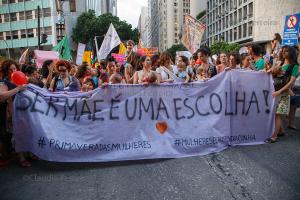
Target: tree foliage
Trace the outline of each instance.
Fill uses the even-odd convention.
[[[186,47],[181,44],[177,44],[179,45],[174,45],[169,48],[170,49],[165,50],[170,53],[173,59],[174,60],[176,56],[176,52],[179,51],[187,51]]]
[[[206,10],[205,10],[201,12],[196,16],[196,19],[199,20],[205,15],[206,15]]]
[[[137,42],[138,40],[138,29],[132,29],[132,26],[125,21],[121,21],[117,16],[114,16],[110,13],[104,14],[97,17],[94,11],[90,10],[82,14],[78,18],[75,26],[73,29],[72,38],[75,42],[80,43],[78,42],[87,44],[89,42],[94,39],[95,36],[99,36],[97,42],[101,44],[108,29],[111,23],[113,24],[119,36],[122,41],[131,39]]]
[[[222,41],[217,41],[219,42],[215,42],[211,47],[212,54],[220,54],[222,52],[227,53],[234,52],[238,52],[241,47],[239,44],[235,43],[229,43]]]

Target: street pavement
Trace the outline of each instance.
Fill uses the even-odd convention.
[[[286,130],[286,136],[282,137],[278,143],[264,145],[232,147],[220,153],[179,159],[152,160],[104,163],[57,163],[42,161],[36,161],[31,168],[22,168],[18,166],[16,161],[12,161],[9,166],[0,169],[0,200],[44,200],[48,199],[63,200],[116,199],[133,200],[155,200],[166,199],[175,200],[179,199],[188,200],[237,200],[241,199],[252,200],[300,200],[300,131]],[[297,126],[300,127],[300,118],[297,118]]]

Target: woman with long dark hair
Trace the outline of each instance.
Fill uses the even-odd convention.
[[[271,138],[270,138],[265,142],[272,143],[273,143],[277,141],[278,133],[279,135],[281,128],[282,130],[282,120],[283,116],[288,115],[289,111],[290,100],[289,91],[294,84],[299,74],[299,65],[297,61],[297,53],[295,48],[293,47],[287,46],[282,48],[282,55],[284,59],[284,61],[282,65],[281,65],[279,69],[273,68],[273,72],[278,71],[275,73],[285,76],[287,81],[283,83],[283,84],[276,87],[276,83],[275,86],[275,90],[276,90],[272,95],[276,100],[275,99],[276,105],[275,126],[275,130]]]
[[[23,86],[17,86],[11,82],[11,77],[12,73],[20,70],[19,65],[15,61],[11,60],[5,60],[0,66],[0,73],[1,77],[0,82],[0,135],[0,150],[3,158],[1,158],[0,162],[0,166],[8,163],[6,158],[11,152],[12,146],[11,142],[12,132],[12,104],[13,100],[12,97],[18,92],[26,88]],[[25,157],[24,153],[19,153],[19,162],[22,167],[30,167],[31,165]]]

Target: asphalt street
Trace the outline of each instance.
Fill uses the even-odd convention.
[[[57,163],[42,161],[36,161],[31,168],[20,168],[16,161],[12,161],[9,166],[0,169],[0,200],[40,200],[53,199],[60,200],[116,199],[132,200],[131,199],[143,200],[154,199],[152,200],[167,199],[174,200],[178,199],[233,200],[241,199],[252,200],[295,200],[300,199],[300,131],[287,130],[285,135],[278,143],[265,145],[232,147],[220,153],[202,156],[178,159],[136,161],[105,163]],[[297,126],[300,127],[300,118],[297,118]]]

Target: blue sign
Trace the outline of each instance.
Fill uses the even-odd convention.
[[[283,37],[283,45],[294,46],[298,46],[299,27],[300,23],[299,22],[300,18],[300,14],[296,14],[287,16],[286,17],[284,30]]]

